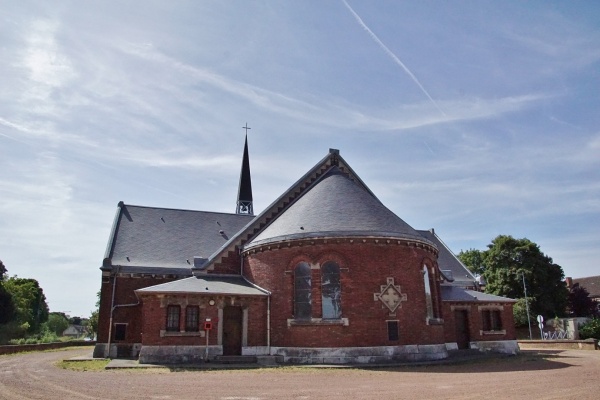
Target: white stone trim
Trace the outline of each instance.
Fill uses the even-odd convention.
[[[448,342],[450,343],[445,343],[445,344],[447,351],[459,350],[457,342]]]
[[[332,319],[312,318],[310,320],[298,319],[287,319],[287,324],[288,328],[295,326],[337,326],[335,325],[344,326],[349,326],[349,318]]]

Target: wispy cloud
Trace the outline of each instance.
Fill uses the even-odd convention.
[[[428,105],[424,103],[419,104],[399,105],[388,111],[387,115],[379,116],[341,99],[334,98],[303,100],[235,80],[209,70],[186,64],[165,55],[148,46],[128,46],[123,50],[140,57],[163,64],[165,68],[179,71],[178,82],[184,81],[195,84],[204,83],[247,101],[255,106],[275,114],[317,125],[326,125],[341,129],[370,129],[376,131],[397,130],[408,129],[450,122],[488,118],[493,118],[506,113],[518,111],[527,108],[537,101],[547,99],[549,95],[539,94],[531,94],[489,99],[474,98],[442,101],[442,107],[448,111],[443,114],[433,113]]]
[[[405,64],[384,44],[374,32],[370,29],[362,19],[347,2],[346,0],[341,0],[346,7],[352,14],[358,23],[369,35],[384,51],[396,64],[402,68],[405,73],[409,75],[409,76],[443,116],[445,113],[440,106],[432,97],[429,93],[423,86],[417,78]]]
[[[44,19],[35,19],[30,24],[26,41],[26,46],[22,53],[20,65],[24,67],[29,72],[28,86],[19,100],[29,104],[29,108],[34,106],[37,113],[51,114],[60,112],[60,108],[52,107],[53,102],[48,101],[53,92],[64,85],[76,75],[69,60],[61,50],[55,38],[59,26],[58,22]]]

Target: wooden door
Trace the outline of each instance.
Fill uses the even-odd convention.
[[[457,344],[459,349],[468,349],[470,340],[469,327],[469,319],[467,310],[454,310],[455,327],[456,337]]]
[[[242,329],[243,315],[241,307],[225,307],[223,311],[223,355],[241,355],[242,343]]]

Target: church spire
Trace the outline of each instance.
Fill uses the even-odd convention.
[[[254,215],[252,201],[253,201],[250,168],[248,149],[247,133],[249,128],[246,122],[246,126],[242,128],[246,130],[246,134],[240,178],[239,184],[236,214],[241,214]]]

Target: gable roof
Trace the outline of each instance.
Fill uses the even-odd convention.
[[[142,294],[153,293],[173,294],[176,293],[188,293],[218,295],[233,295],[256,296],[267,296],[269,292],[256,286],[251,284],[240,275],[225,275],[209,274],[211,275],[195,276],[144,288],[135,291]]]
[[[194,257],[207,258],[251,220],[253,216],[233,214],[127,205],[120,201],[105,257],[103,268],[118,267],[120,272],[191,274],[191,268],[194,263]]]
[[[369,236],[402,238],[423,241],[423,237],[410,226],[382,204],[372,193],[368,191],[360,184],[350,178],[334,165],[319,179],[314,183],[289,206],[283,211],[263,230],[244,247],[245,250],[252,247],[285,240],[320,237],[344,237]]]
[[[197,268],[192,269],[193,272],[203,273],[205,269],[211,269],[212,265],[220,262],[228,253],[232,252],[241,247],[263,229],[285,209],[297,199],[317,181],[331,170],[332,167],[336,167],[352,181],[366,192],[376,199],[375,195],[371,191],[342,157],[337,149],[330,149],[328,154],[287,190],[270,205],[266,208],[214,253],[208,259],[205,264]],[[414,240],[420,240],[424,242],[429,243],[426,239],[422,237]]]
[[[593,277],[575,278],[572,279],[574,284],[579,284],[579,286],[585,288],[588,293],[589,293],[590,297],[595,298],[600,297],[600,276],[591,276]]]
[[[418,230],[417,232],[435,244],[439,250],[438,257],[438,267],[447,279],[452,280],[452,285],[463,287],[470,287],[474,286],[477,280],[475,277],[438,236],[433,229],[429,230]]]

